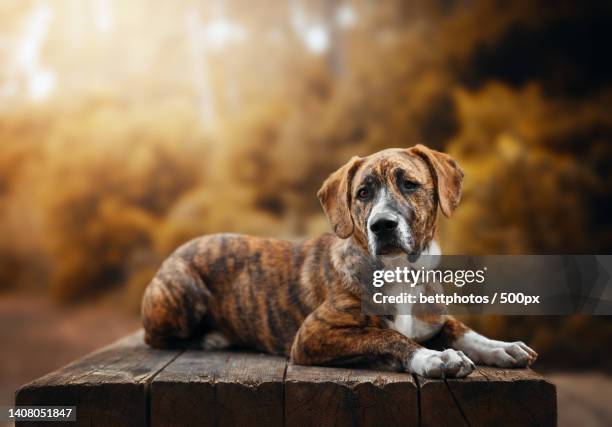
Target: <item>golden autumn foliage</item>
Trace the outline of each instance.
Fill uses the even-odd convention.
[[[34,288],[62,301],[78,300],[119,288],[130,308],[137,308],[142,291],[160,263],[179,244],[200,234],[231,231],[295,239],[329,230],[314,194],[326,176],[353,155],[364,155],[380,149],[424,143],[452,154],[466,172],[464,198],[454,219],[441,221],[439,240],[446,253],[606,253],[612,249],[612,149],[612,66],[606,54],[612,19],[608,5],[564,2],[552,9],[544,2],[415,2],[387,1],[374,6],[367,1],[273,2],[264,7],[242,0],[228,0],[203,4],[194,0],[156,2],[155,9],[142,0],[130,2],[59,0],[55,2],[27,1],[0,5],[0,34],[7,43],[0,45],[0,224],[0,289]],[[510,323],[499,319],[497,331],[507,329]],[[609,333],[609,323],[597,329]]]

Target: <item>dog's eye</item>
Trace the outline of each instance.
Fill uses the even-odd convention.
[[[368,188],[364,187],[362,187],[362,188],[358,190],[357,195],[358,199],[362,200],[362,201],[368,199],[370,195]]]
[[[409,180],[403,179],[401,182],[401,187],[402,191],[407,192],[412,192],[416,190],[420,187],[420,184]]]

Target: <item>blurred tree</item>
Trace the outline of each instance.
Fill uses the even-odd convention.
[[[137,308],[142,291],[162,259],[179,244],[202,233],[233,231],[295,239],[329,230],[315,194],[325,177],[353,155],[365,155],[384,148],[410,146],[420,142],[452,154],[466,171],[464,200],[452,221],[441,220],[439,238],[446,253],[544,253],[609,252],[612,248],[612,175],[610,171],[612,128],[612,63],[606,49],[612,30],[611,5],[603,2],[561,2],[553,7],[543,1],[386,1],[354,0],[269,2],[177,0],[114,2],[57,0],[53,2],[24,1],[0,6],[0,287],[47,289],[60,300],[76,300],[114,288],[127,289],[128,307]],[[589,319],[548,319],[532,336],[541,350],[564,347],[548,333],[560,324],[566,334],[586,334]],[[589,335],[588,346],[609,333],[604,320],[592,320],[598,334]],[[491,324],[500,336],[510,332],[510,320],[498,319]],[[524,320],[526,329],[537,320]]]

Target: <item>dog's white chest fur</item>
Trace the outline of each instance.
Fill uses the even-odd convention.
[[[443,324],[442,322],[434,324],[423,321],[412,315],[396,315],[391,325],[391,328],[399,332],[403,335],[417,342],[425,341],[436,335],[440,330]]]
[[[417,342],[421,342],[429,339],[436,335],[442,327],[444,322],[442,316],[437,323],[424,322],[417,317],[409,314],[399,314],[394,316],[393,321],[390,321],[389,327],[399,332],[403,335]],[[409,263],[406,256],[404,255],[393,258],[383,258],[383,262],[386,270],[393,270],[397,267],[421,268],[417,260],[417,265]],[[422,255],[440,255],[440,249],[436,242],[432,241],[426,251]],[[408,312],[406,304],[402,304],[401,311],[398,306],[398,311],[404,313]],[[428,265],[430,269],[436,265]],[[432,258],[428,258],[428,261],[431,262]],[[410,306],[410,311],[413,309]]]

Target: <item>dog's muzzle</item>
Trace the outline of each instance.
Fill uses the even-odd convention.
[[[390,211],[373,214],[368,222],[368,243],[370,252],[372,256],[377,256],[395,254],[402,252],[409,253],[412,251],[412,240],[407,223],[400,215]]]
[[[374,234],[376,241],[375,255],[384,255],[396,252],[401,248],[396,233],[399,222],[397,216],[392,214],[381,213],[374,216],[369,227],[370,232]]]
[[[369,228],[371,232],[375,234],[378,239],[387,239],[394,236],[399,222],[397,216],[393,214],[389,213],[381,213],[372,217]]]

